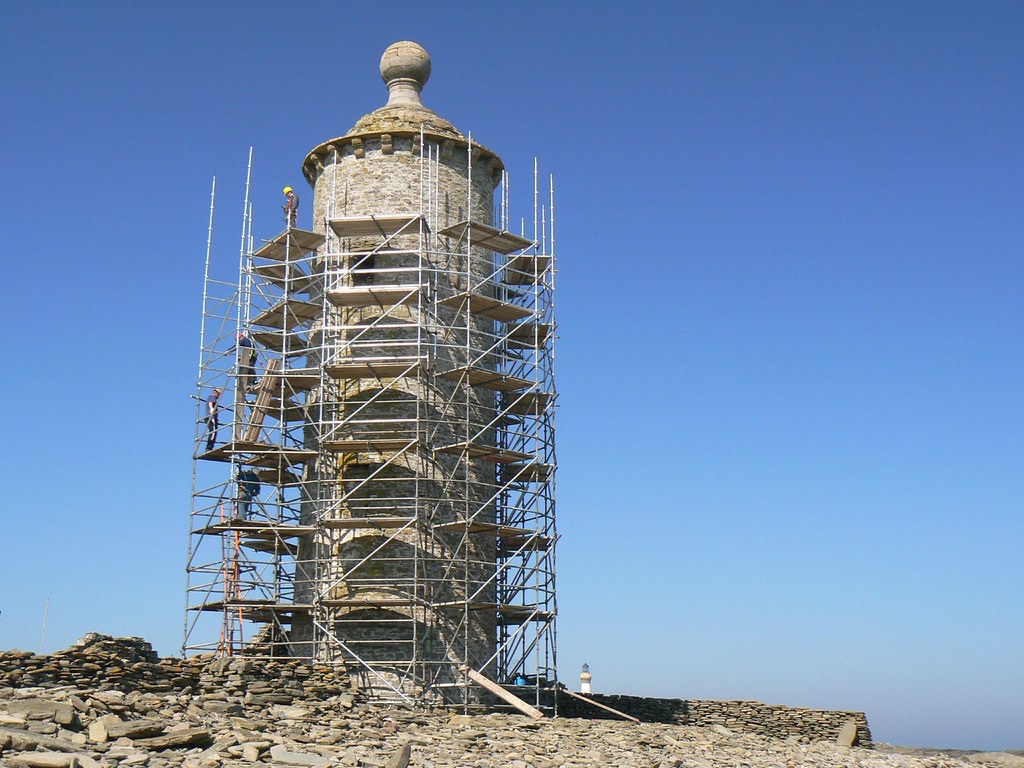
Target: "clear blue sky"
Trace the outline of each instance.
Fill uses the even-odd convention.
[[[6,387],[0,647],[39,649],[44,605],[50,604],[43,650],[64,648],[87,631],[145,636],[166,656],[181,644],[193,409],[210,181],[218,176],[217,258],[237,258],[247,149],[253,145],[256,234],[277,232],[281,184],[306,185],[298,170],[306,152],[386,101],[376,62],[389,43],[412,38],[433,55],[424,102],[501,155],[512,173],[512,212],[531,216],[532,157],[556,176],[558,228],[559,662],[566,683],[589,661],[597,691],[690,698],[747,698],[799,706],[866,710],[876,739],[906,744],[983,748],[1024,748],[1024,357],[1024,172],[1024,5],[1016,2],[389,3],[381,7],[335,3],[7,3],[0,36],[1,145]]]

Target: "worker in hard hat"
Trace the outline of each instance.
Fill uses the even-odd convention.
[[[299,197],[290,186],[285,186],[282,191],[286,198],[286,202],[282,207],[284,214],[285,225],[290,228],[295,226],[297,217],[297,212],[299,204]]]

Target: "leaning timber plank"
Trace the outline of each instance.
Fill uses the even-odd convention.
[[[638,723],[642,722],[639,719],[614,709],[577,693],[562,688],[559,692],[563,693],[601,709],[605,710],[625,719]]]
[[[463,665],[461,669],[469,678],[484,688],[518,709],[518,710],[535,719],[541,719],[545,717],[541,711],[533,707],[523,700],[517,697],[476,671],[471,669],[467,666]]]
[[[256,402],[250,413],[250,419],[242,439],[246,441],[254,442],[258,439],[261,427],[269,411],[271,397],[277,385],[274,375],[280,366],[279,358],[273,358],[267,363],[265,375],[261,378]]]

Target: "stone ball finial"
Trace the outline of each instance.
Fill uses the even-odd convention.
[[[399,104],[422,105],[419,96],[420,91],[429,78],[431,70],[431,63],[429,55],[423,47],[413,41],[400,41],[389,46],[382,55],[380,62],[381,75],[389,90],[388,105]]]

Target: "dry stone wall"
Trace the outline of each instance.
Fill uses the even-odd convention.
[[[592,694],[587,697],[596,702],[647,722],[669,723],[699,727],[720,727],[732,731],[759,735],[777,739],[789,739],[805,741],[835,741],[847,725],[852,723],[855,733],[854,743],[866,747],[872,746],[872,738],[865,713],[854,711],[830,711],[765,704],[753,701],[661,699],[629,696]],[[615,718],[615,715],[562,695],[559,699],[559,714],[572,717]]]
[[[312,664],[292,659],[244,660],[203,655],[187,658],[159,658],[149,643],[140,638],[117,638],[89,633],[68,649],[49,655],[37,655],[30,652],[10,651],[0,653],[0,687],[19,688],[37,687],[42,688],[69,687],[83,690],[116,691],[123,693],[175,693],[191,695],[222,697],[227,701],[259,705],[288,704],[297,699],[316,700],[350,694],[350,682],[347,675],[330,665]]]
[[[71,686],[88,689],[150,692],[157,693],[188,688],[193,690],[197,686],[202,662],[199,657],[187,660],[170,658],[161,660],[148,643],[138,638],[117,638],[90,633],[69,648],[51,655],[40,655],[16,650],[0,653],[0,686],[15,688]]]

